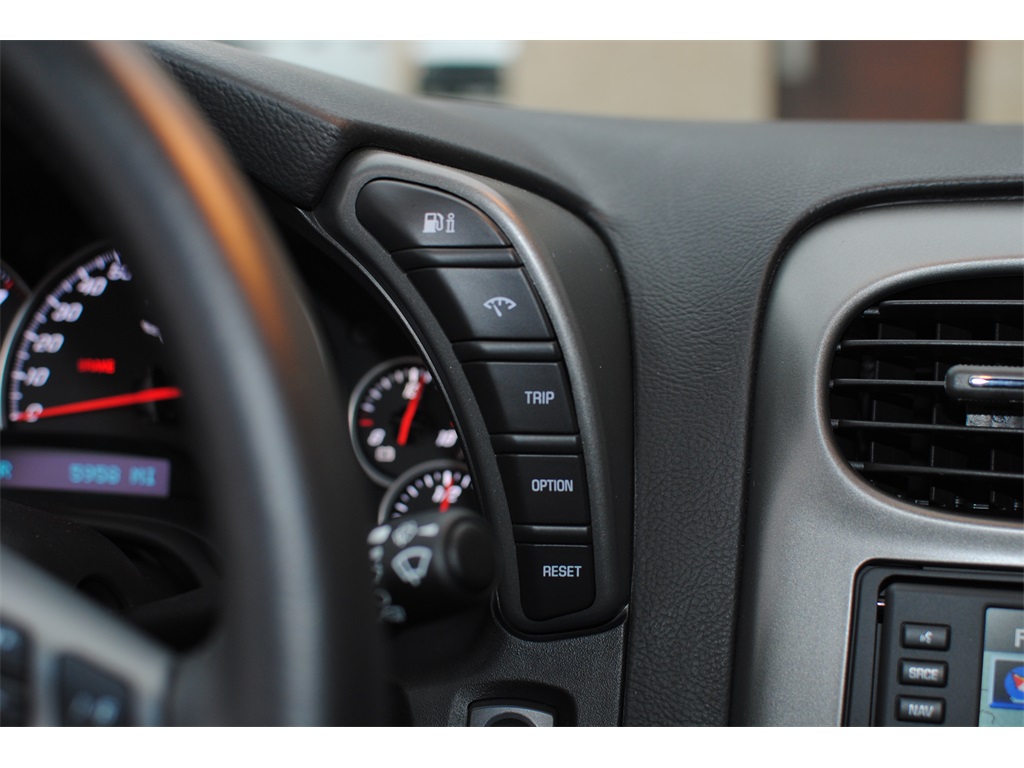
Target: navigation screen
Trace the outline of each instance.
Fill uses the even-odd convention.
[[[152,497],[168,497],[170,490],[171,462],[165,459],[116,454],[25,448],[10,448],[4,450],[0,463],[0,484],[8,488],[55,491],[72,491]]]
[[[986,611],[979,719],[978,726],[1009,726],[1024,727],[1024,610],[990,608]]]

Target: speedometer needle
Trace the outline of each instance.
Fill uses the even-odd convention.
[[[11,422],[31,422],[39,419],[56,417],[103,410],[107,410],[153,402],[176,399],[182,397],[182,391],[176,387],[156,387],[125,394],[80,401],[11,414]]]

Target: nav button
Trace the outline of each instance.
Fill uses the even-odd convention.
[[[943,723],[945,718],[945,703],[944,699],[919,698],[899,696],[897,700],[897,717],[900,721],[939,724]]]

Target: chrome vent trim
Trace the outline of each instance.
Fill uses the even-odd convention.
[[[1024,370],[1024,271],[1014,274],[930,284],[895,294],[867,308],[847,329],[837,347],[831,366],[829,401],[831,425],[839,447],[852,468],[878,489],[910,503],[984,518],[1021,522],[1024,515],[1024,409],[1020,402],[965,401],[949,396],[945,382],[947,370],[957,365],[1018,367]]]

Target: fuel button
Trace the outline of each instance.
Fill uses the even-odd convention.
[[[391,180],[374,180],[361,189],[355,209],[359,220],[389,252],[412,248],[447,247],[505,247],[509,243],[490,219],[477,209],[459,198],[424,186]]]

